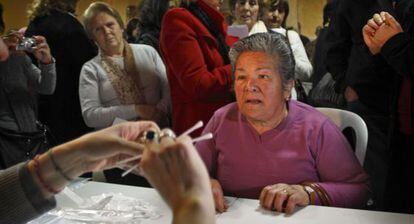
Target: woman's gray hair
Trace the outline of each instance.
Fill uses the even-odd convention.
[[[289,81],[294,80],[294,73],[295,63],[292,51],[289,44],[284,36],[278,33],[258,33],[242,39],[235,43],[230,49],[229,56],[233,70],[233,75],[235,71],[235,66],[238,59],[240,55],[244,52],[261,52],[265,53],[271,57],[274,61],[275,68],[278,69],[282,79],[282,84],[285,89],[289,87]]]
[[[105,13],[114,18],[122,29],[124,29],[124,24],[122,19],[120,15],[117,10],[107,3],[103,2],[94,2],[86,9],[83,15],[83,22],[86,32],[91,39],[94,39],[92,27],[92,21],[97,15],[101,13]]]

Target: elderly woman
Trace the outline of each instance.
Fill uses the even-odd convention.
[[[128,44],[123,38],[123,22],[118,12],[109,5],[101,2],[97,2],[90,5],[84,14],[84,25],[89,36],[95,41],[99,48],[99,55],[84,64],[80,75],[79,92],[83,116],[85,121],[88,126],[98,129],[110,126],[117,117],[126,120],[151,120],[157,122],[159,126],[164,126],[168,125],[168,118],[170,102],[168,85],[163,62],[155,50],[151,46]]]
[[[97,129],[111,126],[116,118],[127,120],[153,120],[161,127],[169,125],[168,116],[170,112],[170,102],[169,91],[164,64],[155,49],[147,45],[128,44],[123,38],[123,22],[118,12],[105,2],[94,2],[84,12],[84,25],[89,36],[95,41],[99,48],[99,55],[85,63],[80,73],[79,92],[83,118],[88,126]],[[118,178],[113,182],[119,182]]]
[[[181,7],[170,9],[164,16],[160,37],[160,48],[167,67],[167,73],[171,90],[173,121],[173,130],[179,134],[185,131],[201,119],[206,123],[217,109],[230,102],[229,94],[232,81],[231,74],[231,68],[228,57],[228,46],[226,41],[227,33],[226,34],[227,27],[224,21],[223,15],[218,11],[221,4],[221,0],[185,0]],[[199,135],[201,131],[197,131],[193,132],[193,136]]]
[[[230,51],[230,59],[234,69],[236,102],[217,110],[205,129],[204,133],[212,132],[214,136],[212,140],[197,143],[197,148],[210,173],[217,210],[224,211],[226,207],[223,198],[223,193],[234,196],[259,199],[262,206],[267,209],[275,209],[281,213],[283,203],[286,203],[286,213],[292,213],[294,206],[305,206],[309,204],[349,207],[359,207],[364,205],[368,195],[367,176],[358,162],[348,142],[334,123],[311,106],[289,99],[294,77],[294,64],[290,49],[283,36],[279,34],[260,33],[248,37],[236,43]]]
[[[260,16],[263,5],[263,0],[230,0],[230,7],[233,14],[235,18],[233,25],[247,25],[249,31],[249,35],[262,32],[268,32],[267,28],[263,22],[258,19]]]
[[[296,64],[295,69],[295,77],[302,81],[309,81],[312,74],[313,70],[312,66],[308,58],[303,44],[298,33],[293,30],[286,30],[286,21],[289,14],[289,6],[287,0],[266,0],[264,5],[263,14],[263,19],[266,25],[271,31],[279,33],[287,37],[289,43],[293,52],[294,59]]]

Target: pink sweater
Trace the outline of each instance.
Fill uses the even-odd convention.
[[[334,123],[314,108],[305,104],[292,100],[289,104],[289,112],[287,118],[275,128],[259,135],[237,108],[237,103],[232,103],[216,111],[206,127],[202,133],[212,132],[214,136],[212,140],[199,142],[196,146],[212,177],[218,179],[226,195],[258,199],[261,191],[265,186],[279,183],[298,184],[307,181],[319,183],[328,193],[333,202],[333,206],[348,207],[362,207],[368,198],[369,190],[367,183],[368,178],[355,156],[348,142]]]

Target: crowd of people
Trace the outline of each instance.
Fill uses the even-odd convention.
[[[78,1],[34,0],[29,10],[30,23],[24,33],[13,31],[3,36],[0,42],[0,174],[0,193],[8,196],[0,204],[0,219],[5,219],[6,206],[12,204],[18,207],[6,219],[23,223],[56,206],[54,196],[72,180],[85,172],[104,170],[107,182],[155,187],[173,210],[174,223],[211,223],[214,219],[214,211],[225,212],[228,207],[223,195],[258,199],[262,208],[291,214],[296,206],[320,205],[414,213],[413,196],[395,197],[401,192],[409,192],[413,184],[414,162],[414,91],[412,86],[414,54],[414,2],[408,1],[330,0],[324,8],[324,24],[315,43],[313,57],[309,58],[300,34],[286,26],[289,9],[288,0],[230,0],[228,5],[235,18],[228,26],[220,10],[221,0],[184,0],[179,7],[171,7],[168,0],[144,0],[141,9],[142,17],[129,20],[127,27],[115,8],[105,2],[94,2],[83,13],[82,24],[74,15]],[[360,115],[368,126],[369,138],[364,168],[358,161],[348,140],[332,121],[313,107],[312,102],[296,96],[297,84],[311,81],[315,87],[326,74],[331,75],[335,84],[332,93],[344,98],[342,108]],[[167,126],[180,135],[200,120],[207,124],[205,129],[192,132],[191,137],[212,133],[213,138],[192,145],[190,136],[176,138],[163,132]],[[139,161],[142,177],[136,174],[121,179],[122,168],[115,166],[117,162],[141,154],[143,158]],[[229,25],[247,28],[247,37],[233,36],[227,33]],[[130,121],[115,126],[118,120]],[[171,161],[171,153],[177,157]]]

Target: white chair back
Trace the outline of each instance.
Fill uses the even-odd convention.
[[[367,147],[368,139],[368,130],[366,125],[363,119],[358,115],[354,113],[349,111],[332,108],[325,108],[319,107],[315,109],[317,109],[331,119],[342,131],[346,128],[350,127],[354,130],[356,138],[355,143],[355,153],[357,158],[363,167]]]

